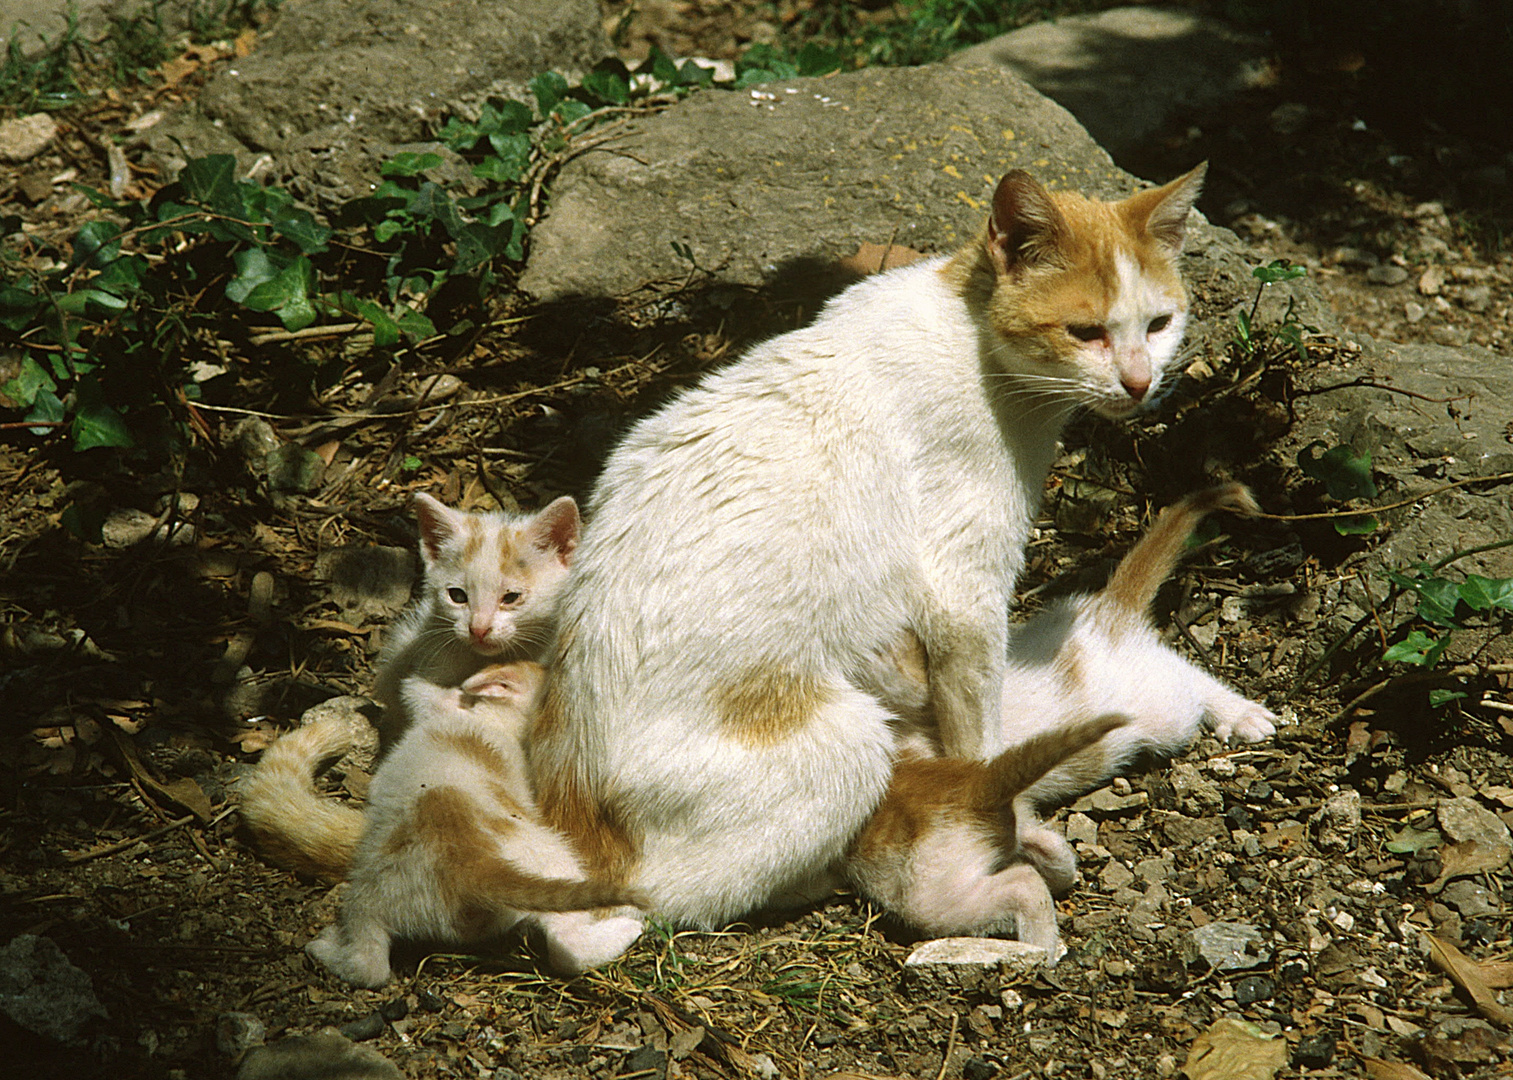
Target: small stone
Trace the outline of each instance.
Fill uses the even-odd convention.
[[[271,1044],[252,1048],[236,1073],[236,1080],[318,1080],[339,1076],[344,1080],[404,1080],[403,1075],[395,1065],[372,1048],[357,1045],[334,1031],[314,1035],[285,1038]]]
[[[1456,909],[1464,919],[1501,913],[1501,906],[1485,886],[1469,880],[1459,880],[1446,885],[1440,895],[1442,902]]]
[[[624,1058],[622,1073],[650,1074],[654,1077],[664,1075],[667,1068],[668,1055],[666,1051],[659,1050],[652,1046],[646,1045],[632,1051]]]
[[[1242,1008],[1255,1003],[1271,999],[1275,991],[1275,987],[1271,980],[1263,976],[1248,976],[1237,981],[1234,985],[1235,1002]]]
[[[1099,875],[1098,879],[1100,887],[1104,892],[1113,892],[1120,889],[1127,888],[1132,885],[1135,879],[1133,872],[1117,859],[1110,859]]]
[[[1350,850],[1355,845],[1355,837],[1361,826],[1361,798],[1359,792],[1348,788],[1324,800],[1324,804],[1314,816],[1311,823],[1314,832],[1316,845],[1323,851],[1336,853]]]
[[[1415,301],[1410,300],[1405,303],[1404,308],[1404,313],[1405,317],[1410,324],[1415,324],[1419,322],[1426,316],[1427,312],[1423,305]]]
[[[965,1080],[989,1080],[993,1077],[999,1075],[999,1070],[982,1058],[974,1056],[967,1059],[962,1066],[962,1075]]]
[[[1072,808],[1074,812],[1085,813],[1091,810],[1103,813],[1117,813],[1122,811],[1147,806],[1149,798],[1146,792],[1133,792],[1124,796],[1117,795],[1109,788],[1102,788],[1078,799]]]
[[[1386,264],[1371,268],[1367,272],[1366,277],[1369,283],[1385,286],[1396,286],[1408,280],[1409,274],[1405,268],[1391,264]]]
[[[227,1012],[217,1017],[215,1035],[217,1051],[229,1057],[237,1058],[254,1046],[264,1044],[266,1036],[266,1026],[256,1015],[243,1012]]]
[[[1446,275],[1443,267],[1436,265],[1429,267],[1421,274],[1417,283],[1418,292],[1425,296],[1436,296],[1440,294],[1446,281]]]
[[[355,1042],[362,1042],[376,1038],[384,1032],[386,1021],[379,1011],[374,1011],[361,1018],[350,1022],[339,1027],[340,1034]]]
[[[1068,818],[1066,824],[1066,838],[1070,843],[1096,845],[1098,840],[1098,832],[1096,823],[1084,813],[1071,813]]]
[[[994,988],[997,984],[1029,981],[1048,961],[1046,949],[1016,941],[998,939],[957,937],[933,940],[919,945],[904,962],[904,981],[911,989],[932,993],[955,993],[965,989]]]
[[[1292,1065],[1297,1068],[1318,1069],[1327,1068],[1333,1060],[1337,1049],[1337,1040],[1332,1035],[1321,1033],[1302,1038],[1297,1044],[1292,1053]]]
[[[1260,930],[1250,924],[1216,921],[1191,931],[1188,937],[1198,956],[1213,970],[1222,972],[1252,969],[1268,962],[1272,954],[1271,947]]]
[[[1236,623],[1245,617],[1246,611],[1244,598],[1237,596],[1226,596],[1221,603],[1220,617],[1223,622],[1230,623]]]
[[[90,976],[70,962],[59,946],[50,938],[22,933],[0,949],[0,1011],[22,1028],[68,1046],[85,1045],[89,1028],[108,1014],[94,993]]]
[[[1496,814],[1484,808],[1474,799],[1464,796],[1441,802],[1437,810],[1437,817],[1441,830],[1455,842],[1474,840],[1490,849],[1513,847],[1508,827]]]
[[[177,521],[170,528],[166,522],[162,528],[158,528],[158,519],[153,515],[141,510],[130,508],[121,508],[110,513],[102,525],[101,534],[104,545],[114,550],[124,550],[151,538],[157,543],[178,546],[192,543],[196,536],[194,527],[187,522]]]
[[[50,114],[38,113],[0,122],[0,161],[15,163],[27,161],[42,152],[57,135],[58,127]]]
[[[1169,854],[1161,857],[1141,860],[1134,868],[1134,875],[1151,886],[1168,880],[1174,868],[1173,857]]]
[[[1492,291],[1490,285],[1480,284],[1465,289],[1460,296],[1460,304],[1469,311],[1479,314],[1487,312],[1492,300]]]
[[[46,171],[26,174],[18,182],[17,186],[20,193],[28,202],[34,204],[42,202],[53,193],[53,185],[50,177]]]
[[[398,997],[380,1006],[379,1012],[385,1021],[392,1022],[404,1019],[409,1014],[409,1005],[405,997]]]

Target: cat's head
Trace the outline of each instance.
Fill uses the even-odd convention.
[[[450,620],[455,636],[483,655],[497,655],[511,648],[537,651],[548,640],[556,614],[558,596],[578,541],[580,520],[576,504],[571,497],[561,497],[533,516],[501,513],[472,513],[455,510],[424,494],[416,494],[414,504],[419,527],[426,586],[431,595],[433,609]]]
[[[1143,191],[1116,203],[1091,200],[1075,193],[1048,191],[1021,169],[1005,175],[996,189],[990,221],[977,249],[964,252],[957,265],[963,294],[980,306],[991,332],[995,371],[1013,392],[1085,406],[1107,417],[1126,417],[1154,397],[1178,349],[1185,329],[1188,302],[1178,265],[1188,214],[1200,191],[1206,165],[1202,165],[1162,187]]]

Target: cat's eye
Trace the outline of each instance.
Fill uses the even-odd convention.
[[[1167,328],[1170,324],[1172,316],[1164,314],[1153,319],[1149,324],[1147,330],[1147,334],[1154,334],[1159,333]]]
[[[1068,333],[1073,337],[1084,342],[1093,342],[1101,340],[1106,336],[1106,329],[1102,325],[1094,324],[1071,324],[1066,327]]]
[[[468,596],[465,590],[459,587],[451,587],[446,590],[446,594],[449,600],[455,604],[462,605],[468,603]]]
[[[522,597],[522,593],[515,591],[505,592],[501,598],[501,603],[506,606],[513,606],[521,601]]]

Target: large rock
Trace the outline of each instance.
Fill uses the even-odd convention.
[[[429,126],[453,111],[468,112],[490,94],[520,95],[526,81],[544,70],[578,71],[609,53],[595,0],[441,0],[421,5],[398,0],[290,0],[253,53],[210,81],[197,101],[151,131],[150,142],[162,168],[173,172],[187,153],[237,152],[245,168],[265,153],[273,160],[266,174],[282,179],[311,201],[332,203],[366,193],[380,162],[398,146],[427,137]]]
[[[697,266],[725,284],[763,285],[804,265],[852,253],[863,240],[937,251],[956,247],[982,227],[996,181],[1010,168],[1024,167],[1049,184],[1105,195],[1126,193],[1136,186],[1063,110],[1008,72],[930,66],[906,69],[876,69],[730,92],[701,92],[660,114],[639,120],[612,144],[568,162],[553,185],[550,213],[532,234],[532,251],[521,285],[542,300],[623,294],[649,282],[685,280],[692,268],[672,245],[685,245]]]
[[[1119,160],[1175,120],[1220,103],[1271,79],[1264,40],[1185,9],[1137,6],[1066,17],[1029,25],[960,52],[950,62],[969,67],[994,66],[1012,71],[1072,112],[1097,142]]]

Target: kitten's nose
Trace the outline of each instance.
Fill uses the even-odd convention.
[[[1150,388],[1150,379],[1127,376],[1120,381],[1133,401],[1141,402]]]

